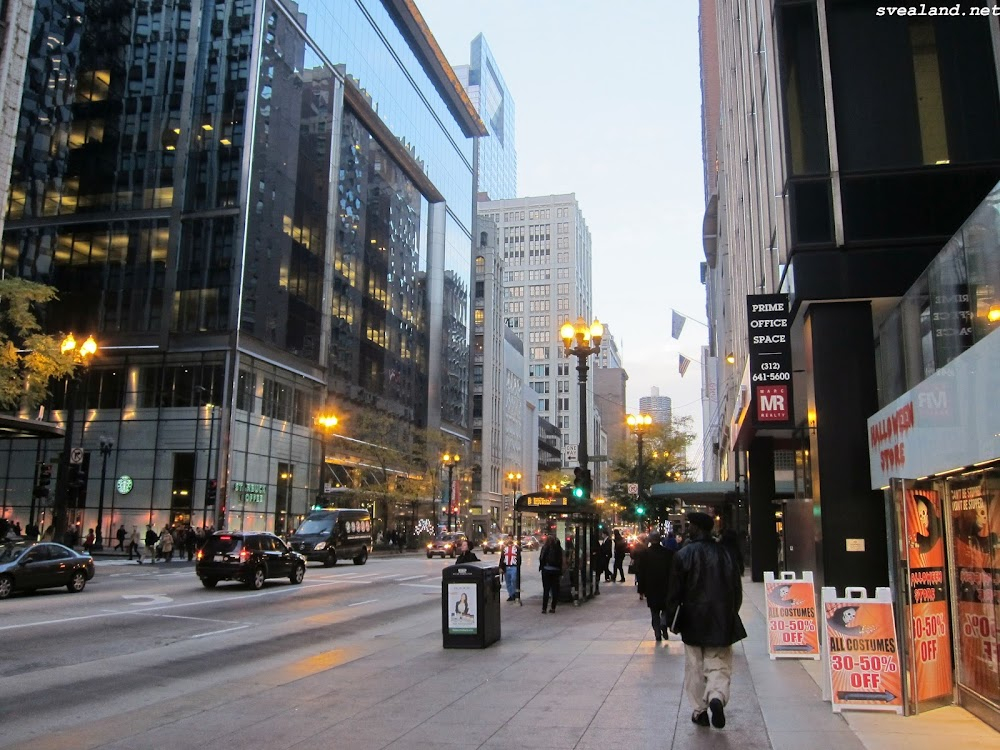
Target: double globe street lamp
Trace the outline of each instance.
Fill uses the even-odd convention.
[[[453,476],[454,467],[460,460],[459,454],[446,453],[441,458],[442,464],[446,466],[448,471],[448,496],[447,531],[451,532],[453,519],[455,508],[453,500],[454,491]]]
[[[566,356],[575,355],[579,361],[577,366],[579,391],[580,430],[578,450],[578,464],[584,472],[588,471],[589,458],[587,440],[587,431],[588,419],[586,405],[586,390],[587,374],[589,370],[588,357],[599,352],[603,334],[603,325],[595,318],[592,324],[588,325],[580,316],[575,324],[568,321],[561,326],[560,331]]]
[[[652,423],[652,416],[647,414],[630,415],[626,417],[626,422],[632,432],[636,435],[637,441],[637,480],[638,484],[637,501],[638,508],[644,508],[643,500],[644,490],[643,440],[643,433],[649,428]]]

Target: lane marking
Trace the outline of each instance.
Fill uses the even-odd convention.
[[[243,629],[250,627],[250,625],[242,625],[236,627],[190,636],[190,639],[194,639],[206,637],[235,631]]]
[[[428,577],[422,574],[421,575],[417,575],[399,578],[395,580],[400,582],[419,579]]]
[[[349,607],[359,606],[370,603],[378,602],[378,599],[370,599],[372,600],[367,600],[346,605]]]
[[[405,583],[398,584],[402,586],[415,587],[428,588],[432,588],[440,590],[440,584],[427,584]]]

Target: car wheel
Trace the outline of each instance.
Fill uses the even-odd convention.
[[[300,563],[295,565],[289,577],[292,584],[299,584],[303,581],[305,573],[305,565]]]
[[[201,581],[203,586],[207,588],[215,588],[218,582],[218,580],[214,578],[202,578]]]
[[[13,590],[13,580],[11,576],[7,575],[0,575],[0,600],[8,598],[11,594]]]
[[[73,572],[69,582],[66,585],[67,590],[71,593],[78,593],[84,590],[87,581],[85,572],[77,570]]]
[[[332,567],[336,565],[337,561],[337,557],[335,551],[331,550],[323,560],[323,567]]]
[[[429,552],[427,554],[427,558],[430,559],[434,558],[433,557],[433,554]]]
[[[259,590],[263,587],[265,580],[265,571],[263,567],[257,566],[252,572],[246,582],[249,587],[254,590]]]
[[[353,559],[353,563],[356,565],[364,565],[368,558],[368,552],[367,548],[364,548],[361,554],[354,558]]]

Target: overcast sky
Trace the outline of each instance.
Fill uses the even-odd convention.
[[[701,230],[704,207],[702,171],[697,3],[669,0],[415,0],[448,60],[454,65],[468,64],[471,40],[482,31],[514,100],[519,196],[575,193],[592,235],[595,316],[609,325],[620,347],[628,376],[626,411],[638,411],[638,400],[655,386],[672,399],[675,414],[693,416],[699,437],[688,458],[700,462],[700,346],[706,342],[706,328],[689,320],[679,341],[670,337],[670,308],[703,322],[705,318],[705,297],[698,270],[703,256]],[[678,354],[695,360],[682,379],[678,372]]]

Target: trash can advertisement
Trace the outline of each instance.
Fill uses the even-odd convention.
[[[910,663],[918,703],[934,698],[951,694],[953,690],[952,664],[948,597],[947,599],[942,508],[939,493],[929,489],[909,490],[905,492],[905,513],[907,556],[909,565]]]
[[[449,583],[447,587],[448,615],[448,634],[477,634],[477,588],[475,583]]]
[[[838,713],[845,709],[858,710],[903,712],[903,693],[891,592],[888,588],[877,588],[875,598],[868,598],[864,588],[848,588],[844,598],[837,598],[835,588],[824,588],[822,592],[826,651],[830,680],[833,711]]]
[[[772,572],[764,572],[768,642],[768,648],[771,659],[784,658],[820,658],[820,640],[817,619],[815,590],[812,571],[805,571],[799,579],[793,572],[782,572],[777,579]]]

